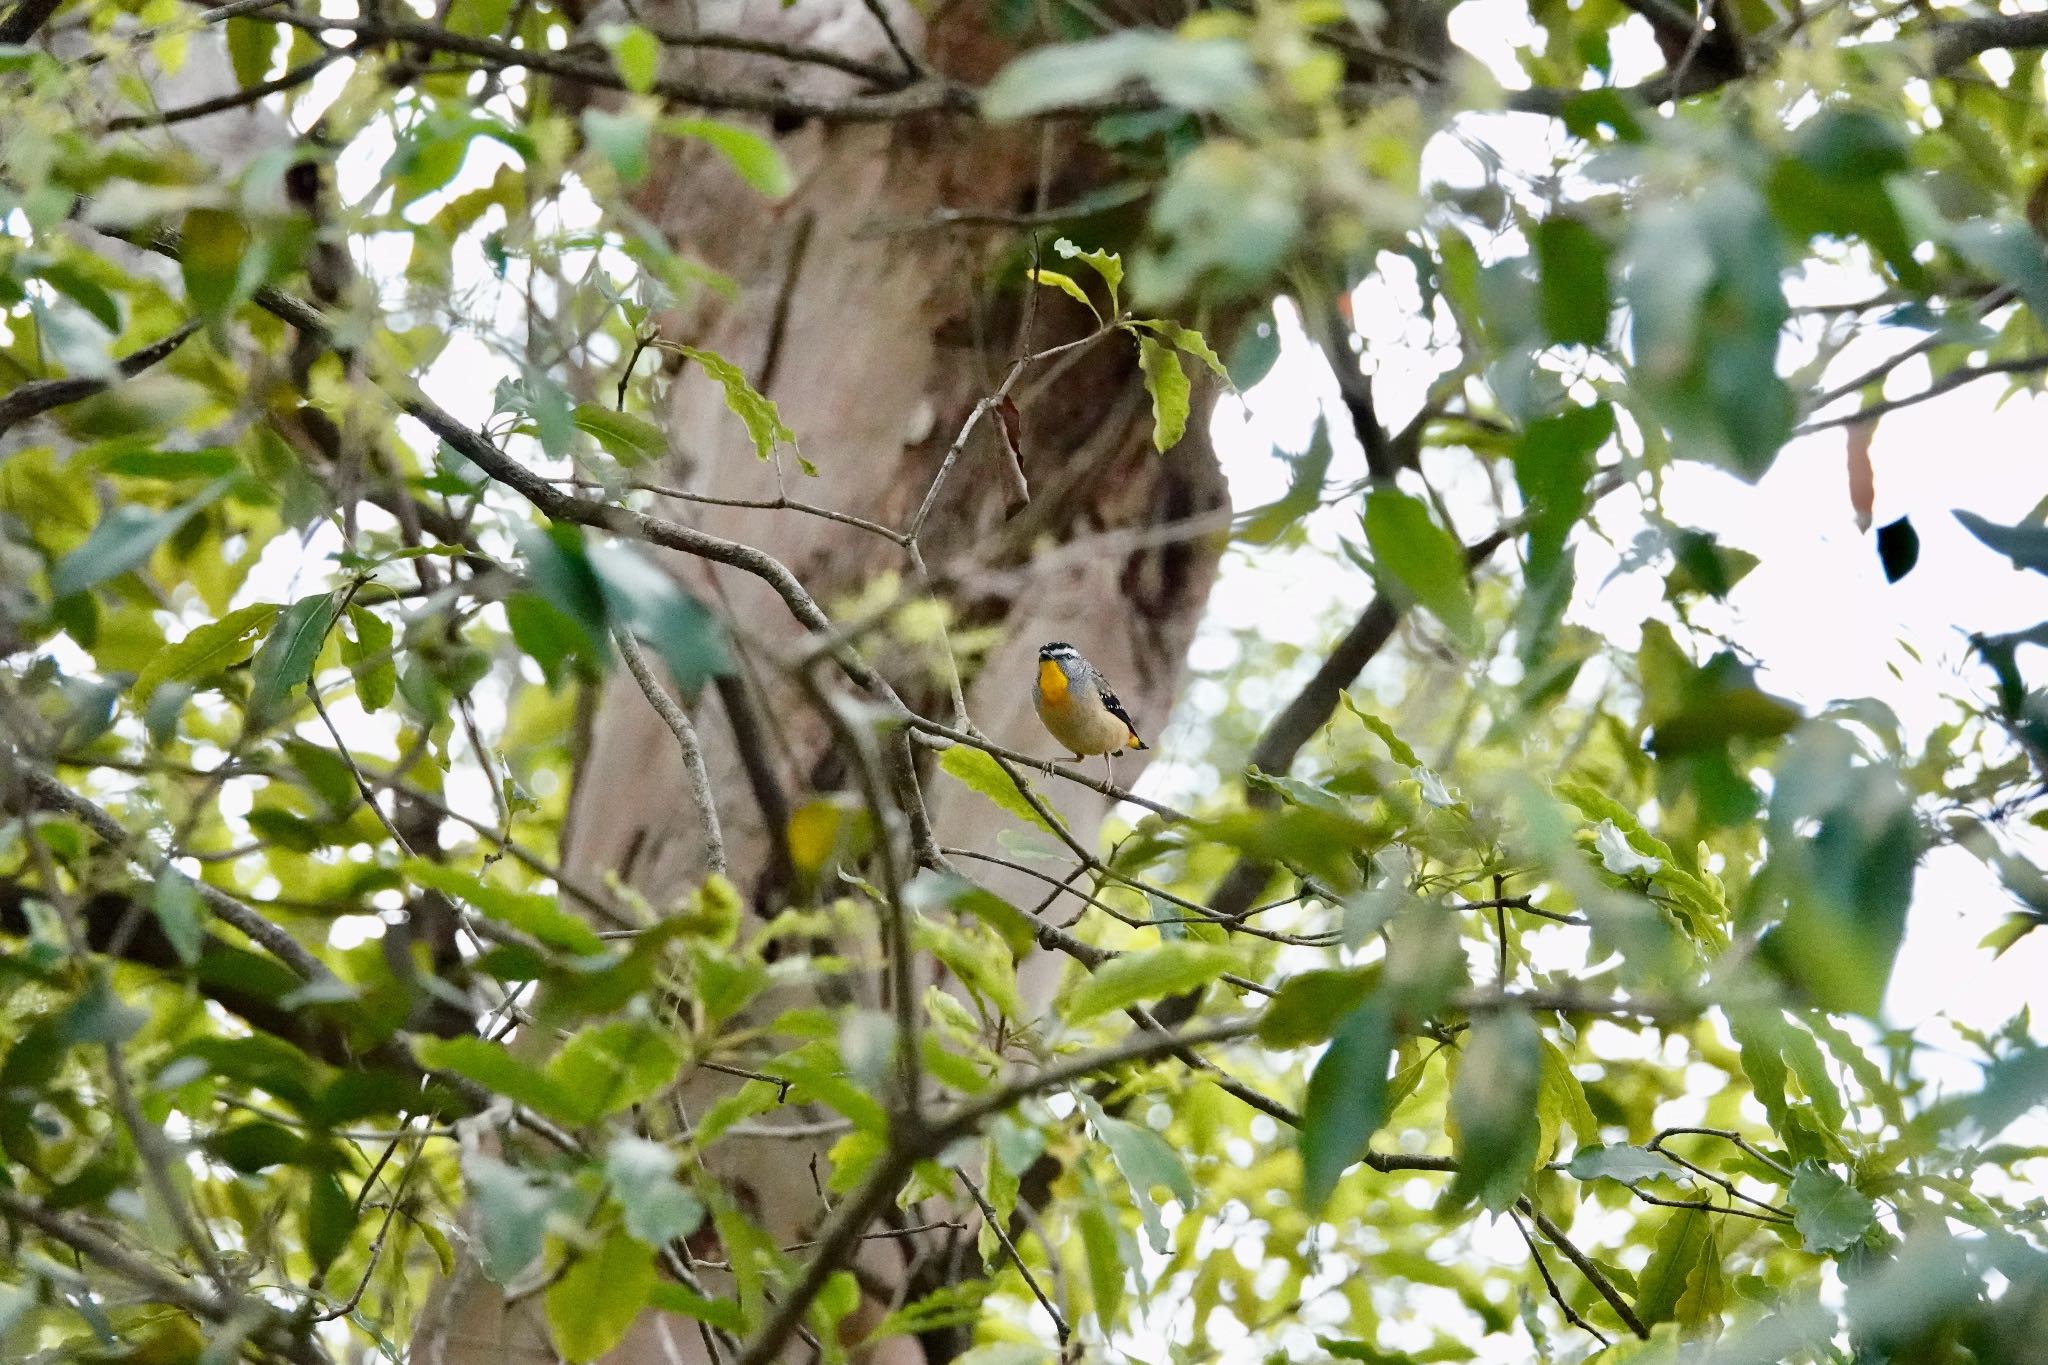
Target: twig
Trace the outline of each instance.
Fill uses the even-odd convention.
[[[1517,1200],[1516,1208],[1531,1220],[1556,1247],[1566,1255],[1630,1330],[1640,1339],[1648,1340],[1650,1332],[1601,1268],[1575,1246],[1556,1224],[1525,1196]]]
[[[23,422],[52,409],[89,398],[111,387],[111,380],[102,377],[75,376],[24,383],[0,398],[0,435]],[[186,322],[166,337],[138,349],[119,361],[115,369],[121,378],[131,378],[168,357],[203,325],[199,319]]]
[[[1000,1218],[981,1190],[964,1169],[956,1167],[953,1174],[968,1192],[981,1212],[986,1224],[994,1233],[1002,1247],[1032,1293],[1054,1324],[1057,1340],[1063,1352],[1071,1336],[1070,1327],[1023,1259]]]
[[[327,50],[271,79],[220,96],[152,114],[124,115],[109,120],[105,127],[109,133],[176,124],[252,105],[271,95],[290,90],[308,82],[329,64],[345,54],[337,50]]]
[[[1518,1213],[1511,1212],[1511,1218],[1527,1247],[1551,1298],[1557,1305],[1568,1322],[1592,1335],[1604,1349],[1611,1341],[1572,1308],[1552,1274],[1536,1242]]]
[[[702,819],[707,869],[713,875],[724,876],[727,870],[726,853],[721,826],[697,734],[691,720],[654,675],[638,643],[627,630],[615,630],[613,637],[626,667],[646,699],[676,741],[692,799]]]

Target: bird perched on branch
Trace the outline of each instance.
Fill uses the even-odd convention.
[[[1035,690],[1036,711],[1049,732],[1075,754],[1076,761],[1087,755],[1103,755],[1112,782],[1114,756],[1128,749],[1144,750],[1149,747],[1136,733],[1134,723],[1101,673],[1066,642],[1052,642],[1041,646]]]

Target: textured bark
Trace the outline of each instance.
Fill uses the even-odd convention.
[[[759,463],[716,386],[697,373],[679,372],[671,389],[668,429],[692,491],[751,500],[787,495],[900,528],[908,524],[962,423],[1024,347],[1022,295],[990,288],[1002,253],[1018,250],[1015,234],[903,231],[943,208],[1003,214],[1069,198],[1101,171],[1082,162],[1043,165],[1039,132],[933,119],[882,126],[793,128],[780,137],[800,184],[788,201],[768,206],[696,147],[670,148],[646,205],[673,243],[738,280],[737,303],[712,298],[668,321],[668,338],[715,351],[745,368],[797,432],[818,477]],[[1024,571],[1020,586],[956,601],[965,621],[1001,636],[966,684],[971,716],[995,740],[1054,756],[1028,700],[1038,644],[1066,638],[1103,667],[1152,739],[1162,729],[1221,547],[1214,540],[1087,558],[1032,573],[1033,551],[1095,532],[1173,522],[1223,507],[1226,491],[1200,423],[1169,456],[1151,450],[1149,409],[1130,341],[1117,336],[1019,386],[1032,505],[1008,518],[994,422],[977,431],[951,472],[921,540],[934,569],[973,553]],[[703,876],[701,837],[672,742],[629,678],[616,674],[595,712],[573,806],[567,859],[581,876],[617,875],[659,908],[688,892]],[[819,719],[778,684],[774,661],[801,632],[758,580],[693,561],[672,566],[739,630],[747,689],[766,736],[760,752],[788,804],[852,784]],[[905,568],[899,547],[859,529],[795,513],[674,504],[667,513],[780,557],[827,607]],[[777,906],[771,839],[727,708],[710,692],[694,707],[736,881],[758,908]],[[801,1241],[824,1211],[813,1193],[812,1162],[830,1143],[723,1139],[710,1164],[779,1241]],[[422,1334],[421,1365],[547,1359],[544,1330],[529,1304],[502,1318],[496,1287],[472,1276],[443,1333]],[[941,843],[993,851],[1008,816],[928,766],[922,781]],[[859,0],[837,9],[803,4],[778,12],[773,36],[817,43],[848,34],[853,52],[883,62],[891,55]],[[609,1360],[621,1365],[704,1360],[696,1325],[650,1313]],[[973,8],[930,36],[935,62],[954,75],[984,77],[1003,58]],[[1046,291],[1033,316],[1029,350],[1084,334],[1093,324],[1079,307]],[[869,649],[911,704],[943,717],[951,707],[934,675]],[[879,1286],[902,1286],[918,1248],[880,1239],[867,1243],[861,1269]],[[1047,794],[1078,831],[1093,831],[1107,806],[1097,794],[1054,782]],[[1028,907],[1044,888],[1020,875],[968,864],[977,879]],[[898,1340],[874,1349],[869,1359],[909,1365],[949,1354],[944,1343]],[[734,1082],[705,1072],[685,1083],[684,1106],[695,1113]],[[1045,1000],[1062,964],[1052,959],[1027,965],[1026,996]]]

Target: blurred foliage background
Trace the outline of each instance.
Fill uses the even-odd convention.
[[[1927,507],[1873,530],[1871,440],[1888,414],[1969,385],[2033,390],[2048,366],[2046,14],[1852,0],[1115,3],[589,7],[560,0],[15,2],[0,17],[0,1140],[0,1352],[17,1361],[526,1360],[433,1326],[467,1275],[542,1316],[540,1360],[1122,1360],[2033,1362],[2048,1334],[2040,1114],[2048,1063],[2028,1015],[1968,1037],[1971,1083],[1932,1078],[1926,1039],[1882,1011],[1925,856],[1952,845],[1991,868],[2011,900],[1986,960],[2048,922],[2039,833],[2048,718],[2027,646],[1975,592],[1952,597],[1970,658],[1939,723],[1916,732],[1877,699],[1776,696],[1716,613],[1758,559],[1699,526],[1672,473],[1694,463],[1757,481],[1795,437],[1845,430],[1845,505],[1889,581],[1914,572]],[[1334,586],[1319,637],[1238,627],[1178,712],[1171,780],[1070,829],[1054,797],[1128,794],[1015,734],[983,734],[961,693],[1011,633],[974,575],[1128,552],[1113,535],[1049,534],[928,567],[920,533],[956,455],[1019,506],[1114,482],[1079,452],[1049,485],[1011,386],[1056,405],[1073,356],[1117,352],[1151,461],[1205,460],[1208,412],[1285,366],[1326,365],[1334,387],[1275,500],[1218,519],[1149,512],[1139,531]],[[662,178],[776,222],[820,141],[844,147],[878,127],[928,146],[994,128],[1038,157],[1038,197],[969,224],[995,243],[972,289],[1078,329],[993,375],[892,502],[814,506],[806,485],[849,453],[784,419],[795,378],[697,343],[695,310],[751,304]],[[831,738],[761,845],[704,836],[761,794],[702,780],[632,798],[695,812],[695,871],[680,894],[643,895],[627,867],[569,867],[567,829],[603,681],[641,688],[685,753],[761,669]],[[821,598],[764,551],[693,529],[691,488],[709,460],[773,470],[770,512],[879,536],[904,566]],[[814,1212],[787,1229],[744,1198],[718,1156],[781,1129]],[[1579,552],[1615,536],[1622,570],[1661,578],[1663,599],[1629,645],[1602,630]],[[2019,568],[2048,573],[2038,486],[1964,527]],[[767,581],[794,623],[781,639],[675,567],[694,559]],[[1419,383],[1397,404],[1355,300],[1399,297]],[[736,438],[717,453],[683,449],[670,400],[685,374],[715,387]],[[941,847],[924,800],[957,783],[999,827],[977,855]],[[890,237],[908,291],[964,212]],[[1123,631],[1117,603],[1081,601],[1077,642]],[[1513,11],[1506,64],[1461,47]],[[847,350],[891,344],[855,312],[834,320]],[[1481,173],[1435,175],[1448,147]]]

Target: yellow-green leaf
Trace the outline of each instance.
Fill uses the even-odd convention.
[[[1080,1023],[1101,1014],[1150,1000],[1183,993],[1207,984],[1236,964],[1235,954],[1222,946],[1175,940],[1153,949],[1129,952],[1108,961],[1080,983],[1068,997],[1064,1014],[1068,1023]]]

